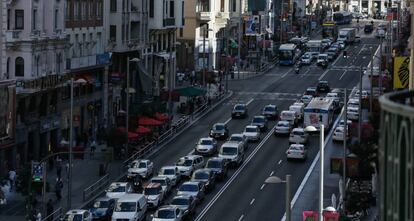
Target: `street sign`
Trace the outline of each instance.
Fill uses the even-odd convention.
[[[32,169],[31,167],[32,173],[32,181],[35,182],[42,182],[44,177],[44,164],[42,163],[36,162],[32,162]]]

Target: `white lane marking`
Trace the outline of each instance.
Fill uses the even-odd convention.
[[[233,118],[228,118],[224,123],[224,124],[228,124],[231,120]]]
[[[279,166],[282,162],[282,160],[279,160],[278,164]]]
[[[263,183],[260,189],[261,190],[265,187],[265,183],[264,185]]]
[[[199,214],[194,220],[197,221],[201,220],[203,217],[212,206],[224,192],[230,185],[241,172],[251,160],[254,156],[261,148],[272,135],[272,131],[274,131],[275,127],[273,127],[258,145],[246,159],[243,163],[234,173],[219,191]]]
[[[268,176],[272,176],[274,173],[274,171],[271,171],[270,175]]]
[[[239,221],[240,221],[244,218],[244,214],[242,214],[238,220]]]
[[[286,71],[281,77],[282,78],[286,77],[287,75],[290,71],[290,69]]]
[[[251,205],[254,203],[255,199],[254,197],[250,202],[250,206]]]
[[[327,69],[319,78],[318,80],[321,80],[326,74],[330,69]]]
[[[339,80],[341,80],[346,73],[348,71],[345,70],[340,77]]]
[[[305,176],[295,194],[291,202],[291,208],[293,208],[301,193],[310,176],[310,175],[314,169],[314,168],[320,157],[320,151],[318,151],[318,152],[312,163]],[[342,116],[344,113],[344,107],[343,107],[340,114],[337,118],[332,127],[332,128],[329,133],[325,140],[325,144],[324,142],[325,147],[331,138],[333,134],[334,130],[332,129],[335,128],[338,123],[342,118]],[[286,221],[286,215],[285,213],[281,220],[282,221]]]

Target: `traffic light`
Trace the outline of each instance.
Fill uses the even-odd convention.
[[[44,177],[44,164],[42,163],[36,162],[32,162],[32,181],[35,182],[42,182]]]

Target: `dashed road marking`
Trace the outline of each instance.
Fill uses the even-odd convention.
[[[341,75],[339,79],[340,81],[346,73],[348,71],[344,71]]]
[[[279,166],[282,162],[282,160],[279,160],[278,164]]]
[[[268,176],[272,176],[274,173],[274,171],[271,171],[270,175]]]
[[[244,214],[242,214],[238,220],[239,221],[240,221],[244,218]]]
[[[251,205],[254,203],[255,199],[254,197],[250,202],[250,206]]]
[[[261,190],[265,187],[265,183],[264,185],[263,183],[260,189]]]

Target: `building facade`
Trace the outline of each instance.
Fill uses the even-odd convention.
[[[177,41],[181,44],[177,46],[177,66],[180,71],[189,71],[194,70],[194,59],[195,46],[194,42],[195,38],[195,30],[197,26],[196,1],[188,1],[184,3],[184,5],[182,27],[178,28],[177,33]]]
[[[381,108],[380,145],[379,151],[380,185],[380,215],[379,220],[385,221],[412,220],[414,219],[414,149],[414,110],[413,105],[414,91],[404,91],[384,95],[380,99]]]

